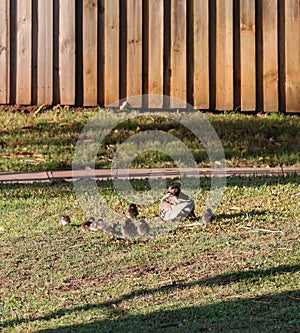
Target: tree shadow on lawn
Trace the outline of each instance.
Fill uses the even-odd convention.
[[[216,214],[216,218],[219,219],[224,219],[243,218],[247,217],[247,215],[251,216],[263,216],[270,213],[270,211],[263,210],[261,211],[256,210],[246,211],[242,210],[236,213],[220,214]]]
[[[247,299],[240,299],[232,301],[218,302],[214,304],[196,307],[183,307],[176,310],[158,311],[145,315],[130,315],[128,316],[124,313],[115,314],[116,319],[97,321],[85,324],[65,326],[59,328],[40,330],[39,333],[99,332],[103,333],[132,332],[169,332],[183,333],[194,332],[196,333],[203,332],[299,332],[300,326],[299,304],[300,290],[296,291],[289,291],[277,294],[263,296]]]
[[[258,165],[264,165],[267,163],[272,166],[280,165],[281,163],[292,165],[297,163],[297,157],[299,153],[299,134],[300,122],[293,121],[288,117],[277,118],[246,117],[242,116],[238,117],[226,116],[214,117],[210,120],[218,135],[222,143],[227,160],[232,160],[234,164],[238,163],[237,160],[245,160],[245,159],[257,161]],[[3,146],[14,144],[16,132],[25,136],[25,142],[19,148],[23,148],[29,145],[34,146],[47,146],[48,150],[63,154],[65,150],[71,154],[72,150],[78,139],[86,123],[84,118],[84,121],[75,121],[70,124],[66,123],[67,126],[62,126],[58,123],[53,124],[46,121],[34,126],[10,131],[0,131],[0,136],[9,135],[2,143]],[[171,129],[178,128],[178,123],[170,121],[166,124],[157,122],[148,124],[141,119],[139,120],[133,120],[135,126],[131,126],[127,123],[120,123],[119,127],[125,130],[131,130],[140,127],[142,131],[160,129],[167,132]],[[48,160],[37,167],[30,165],[21,168],[29,170],[32,168],[36,170],[42,166],[42,170],[53,169],[70,169],[72,165],[70,161],[60,160]],[[115,145],[124,141],[129,134],[121,137],[115,137],[113,130],[104,140],[105,144]],[[209,162],[206,152],[198,149],[195,150],[195,159],[200,163],[204,161]],[[181,128],[178,132],[182,140],[189,131]],[[106,160],[101,162],[101,166],[110,167],[110,163]],[[35,153],[39,153],[38,149]]]
[[[126,310],[119,306],[125,301],[158,293],[165,293],[178,289],[183,291],[194,286],[210,286],[227,285],[248,280],[258,280],[265,277],[281,274],[291,274],[300,271],[300,264],[291,266],[282,266],[261,270],[238,271],[233,273],[219,275],[190,282],[179,282],[156,288],[137,290],[113,300],[100,303],[92,303],[67,309],[61,309],[42,317],[7,321],[2,324],[3,327],[9,327],[24,323],[39,321],[48,321],[72,314],[97,309],[105,309],[110,312],[111,319],[96,321],[87,324],[71,325],[53,329],[40,330],[39,332],[108,332],[195,332],[216,331],[225,332],[229,331],[266,332],[298,332],[300,328],[300,290],[293,290],[271,295],[266,295],[248,299],[238,299],[231,301],[220,301],[213,304],[196,307],[185,307],[175,310],[163,310],[144,315],[127,315]]]

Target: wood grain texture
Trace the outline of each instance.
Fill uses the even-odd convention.
[[[149,61],[148,75],[149,79],[148,93],[158,95],[149,98],[149,102],[148,106],[151,108],[161,108],[163,105],[163,68],[164,64],[163,62],[164,22],[164,0],[150,0],[149,3]]]
[[[216,70],[216,110],[232,110],[234,97],[233,92],[234,87],[233,86],[233,4],[232,0],[217,0],[216,3]]]
[[[279,76],[278,59],[278,31],[277,0],[264,0],[263,3],[263,88],[264,110],[266,112],[273,112],[278,111],[279,106],[278,91],[278,80]]]
[[[171,58],[170,96],[174,98],[186,102],[187,96],[187,57],[186,52],[187,46],[186,29],[186,20],[187,14],[186,1],[182,0],[172,0],[171,3]],[[176,107],[177,103],[171,99],[171,107]]]
[[[60,103],[63,105],[75,105],[75,0],[61,0],[59,4],[59,69],[60,91]]]
[[[0,104],[9,104],[9,0],[0,0]]]
[[[171,107],[183,106],[175,100],[193,103],[196,108],[203,109],[231,110],[240,105],[243,111],[262,110],[269,112],[283,111],[300,112],[300,0],[266,0],[262,1],[246,0],[84,0],[0,0],[0,104],[16,103],[28,105],[32,103],[43,104],[59,103],[63,105],[110,105],[125,97],[136,107],[142,107],[142,98],[131,98],[144,93],[155,94],[155,98],[148,99],[148,106],[152,108],[163,108],[163,93],[175,98]]]
[[[135,96],[138,96],[142,94],[142,1],[138,0],[127,0],[127,79],[127,98]],[[142,98],[136,98],[131,100],[132,107],[142,107]]]
[[[104,51],[104,60],[105,58],[104,67],[104,101],[105,107],[119,100],[120,96],[119,95],[119,67],[120,39],[120,24],[119,17],[120,13],[119,2],[118,0],[105,0],[104,22],[104,38],[105,42]]]
[[[199,109],[209,109],[209,11],[209,4],[208,0],[194,0],[194,27],[193,25],[194,32],[194,79],[194,106]]]
[[[300,110],[300,42],[300,0],[285,0],[285,48],[286,70],[286,112],[299,112]]]
[[[32,25],[32,9],[31,2],[26,0],[19,0],[17,3],[17,50],[16,73],[16,104],[22,104],[27,105],[31,104],[31,70],[32,66],[31,62],[32,52],[32,41],[31,37]]]
[[[38,13],[39,17],[38,24],[38,38],[37,61],[37,101],[38,105],[45,104],[51,105],[53,101],[53,2],[46,0],[38,0]]]
[[[256,108],[256,65],[255,42],[255,1],[251,0],[240,0],[240,35],[241,65],[241,111],[254,111]]]
[[[83,100],[84,106],[96,106],[98,101],[97,100],[97,72],[98,74],[97,65],[98,61],[97,60],[98,55],[97,50],[98,41],[97,36],[98,12],[98,1],[94,0],[83,0],[83,33],[82,37],[83,43]]]

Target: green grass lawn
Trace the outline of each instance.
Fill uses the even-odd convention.
[[[88,121],[100,110],[96,109],[86,109],[81,112],[70,109],[63,110],[59,109],[36,113],[11,112],[0,110],[0,171],[22,171],[71,169],[75,146],[81,132]],[[283,116],[275,114],[260,116],[232,113],[230,114],[206,114],[207,118],[215,129],[223,145],[228,167],[241,167],[245,166],[256,167],[300,166],[300,125],[299,116]],[[105,139],[99,149],[95,163],[97,168],[110,168],[112,160],[117,149],[124,140],[137,133],[149,130],[157,129],[179,138],[191,151],[199,167],[209,167],[208,157],[203,147],[189,130],[174,121],[161,116],[148,117],[144,116],[120,123]],[[170,157],[164,154],[151,151],[140,154],[133,160],[132,167],[175,167],[175,163]],[[117,116],[114,112],[100,111],[107,122],[115,120]]]
[[[68,183],[20,185],[0,184],[0,326],[4,332],[194,332],[300,332],[300,221],[299,217],[300,177],[295,175],[284,177],[229,178],[222,202],[216,213],[216,221],[206,227],[185,227],[186,222],[164,235],[144,242],[132,243],[114,239],[102,232],[90,233],[80,233],[80,225],[86,218],[83,213],[73,190],[73,185]],[[128,202],[120,202],[111,182],[99,182],[99,188],[106,197],[112,209],[125,212]],[[210,183],[208,179],[202,179],[202,188],[196,199],[196,215],[200,214]],[[158,215],[158,202],[146,207],[140,207],[141,214],[151,216]],[[59,214],[71,215],[71,225],[61,228],[57,221]],[[250,227],[278,231],[282,233],[255,232],[242,227]],[[58,114],[57,123],[51,125],[63,132],[63,128],[58,125],[63,116]],[[48,122],[45,114],[38,120]],[[75,133],[66,135],[75,139]],[[82,119],[82,114],[73,116]],[[283,124],[289,120],[280,120]]]

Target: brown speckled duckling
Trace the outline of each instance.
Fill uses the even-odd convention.
[[[59,217],[59,222],[60,226],[64,226],[68,224],[70,224],[71,220],[70,222],[70,217],[67,215],[62,215],[60,216]]]
[[[140,236],[144,236],[148,234],[150,230],[150,227],[148,223],[143,219],[141,219],[138,224],[137,227],[137,231]]]
[[[136,218],[139,213],[138,214],[138,210],[136,204],[133,203],[131,204],[130,205],[127,212],[127,218],[134,219]]]
[[[125,224],[122,229],[121,231],[124,238],[131,238],[137,235],[137,229],[135,225],[132,221],[132,220],[128,218],[128,219],[125,220]]]

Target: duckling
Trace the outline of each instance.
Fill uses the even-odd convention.
[[[129,207],[127,212],[127,216],[126,217],[130,219],[135,219],[139,213],[136,205],[137,204],[131,203]]]
[[[150,230],[150,227],[148,223],[143,219],[142,218],[137,226],[137,231],[140,236],[144,236],[148,234]]]
[[[128,218],[125,220],[125,224],[122,228],[121,232],[123,237],[126,238],[132,238],[132,237],[137,235],[137,229],[136,227],[130,218]]]
[[[93,231],[97,231],[101,229],[103,229],[104,223],[103,224],[103,219],[95,220],[94,218],[94,222],[93,220],[89,227],[89,230]]]
[[[93,222],[95,222],[95,218],[94,217],[90,217],[87,221],[83,222],[82,227],[81,225],[81,229],[82,231],[86,231],[90,230],[90,227]]]
[[[195,217],[194,208],[194,200],[187,195],[183,193],[178,185],[173,185],[168,188],[166,195],[162,199],[160,205],[160,218],[165,221],[172,220],[178,217],[182,218],[183,217]]]
[[[67,215],[63,215],[59,216],[59,220],[58,218],[60,226],[64,226],[68,224],[70,224],[70,217]]]
[[[117,229],[117,227],[120,225],[117,223],[111,223],[107,225],[104,225],[106,226],[102,229],[106,232],[112,234],[116,236],[121,236],[120,230],[119,232]]]
[[[209,223],[213,221],[215,217],[210,207],[206,207],[206,208],[203,214],[201,219],[202,221],[202,225],[205,226]]]

